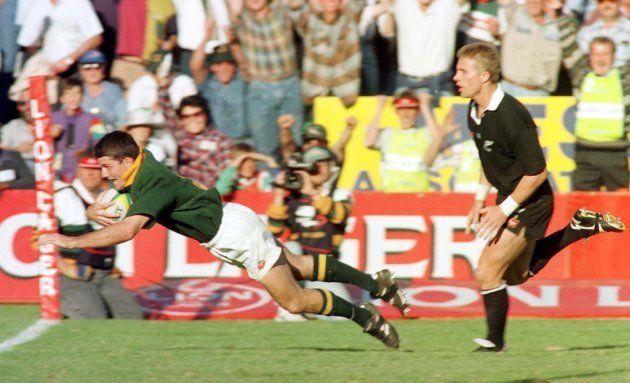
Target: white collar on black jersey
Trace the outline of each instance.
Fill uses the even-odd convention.
[[[505,93],[502,89],[500,85],[501,84],[497,84],[497,88],[493,94],[487,107],[484,112],[487,111],[495,111],[498,107],[505,95]],[[475,103],[473,100],[472,105],[470,112],[471,117],[478,126],[481,122],[481,118],[477,118],[476,111]],[[483,112],[482,115],[483,117]]]

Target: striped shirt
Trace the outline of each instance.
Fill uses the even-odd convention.
[[[258,19],[247,9],[243,10],[235,26],[235,30],[242,48],[249,74],[252,80],[265,81],[279,81],[297,74],[297,63],[296,50],[293,38],[293,32],[291,21],[280,4],[275,1],[269,4],[269,8],[262,18]]]
[[[314,98],[318,96],[334,95],[340,98],[346,107],[353,104],[358,96],[360,85],[361,57],[358,24],[361,10],[363,5],[362,1],[350,0],[333,23],[326,23],[321,14],[317,12],[308,4],[292,11],[296,21],[296,28],[303,38],[304,50],[301,85],[303,102],[308,105],[312,105]]]
[[[202,185],[208,188],[212,188],[223,170],[230,164],[230,153],[232,142],[229,138],[222,133],[212,128],[208,128],[202,132],[196,135],[188,132],[182,128],[177,128],[174,133],[174,137],[178,144],[178,173],[185,177],[193,179]]]

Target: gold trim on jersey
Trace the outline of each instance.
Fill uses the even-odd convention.
[[[145,154],[140,147],[140,152],[134,161],[132,165],[122,177],[124,183],[124,187],[127,188],[131,186],[135,180],[141,164],[145,156]]]

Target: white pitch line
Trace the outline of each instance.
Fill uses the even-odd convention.
[[[12,338],[0,343],[0,353],[6,352],[21,344],[23,344],[35,339],[44,333],[50,328],[60,323],[60,320],[54,320],[40,319],[34,324],[24,330]]]

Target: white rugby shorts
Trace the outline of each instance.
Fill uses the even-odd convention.
[[[228,203],[223,205],[223,214],[219,230],[210,242],[201,244],[217,257],[226,262],[246,269],[251,278],[258,281],[263,278],[277,261],[282,250],[267,227],[256,213],[247,207],[236,203]]]

